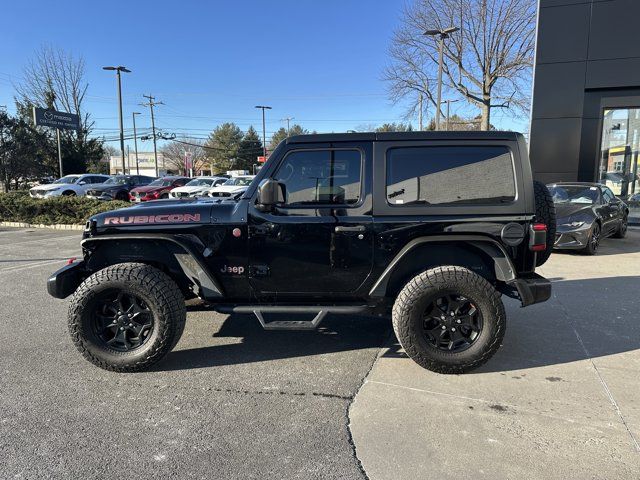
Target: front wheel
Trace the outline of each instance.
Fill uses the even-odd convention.
[[[495,354],[501,344],[506,329],[506,317],[500,294],[486,279],[463,267],[447,266],[430,269],[418,275],[408,282],[397,297],[392,314],[394,331],[400,343],[409,357],[424,368],[440,373],[457,374],[466,372],[480,366]]]
[[[73,295],[69,309],[68,324],[73,342],[86,359],[103,369],[122,372],[129,372],[145,370],[165,356],[178,342],[185,325],[186,309],[182,293],[174,281],[163,272],[149,265],[137,263],[123,263],[110,266],[93,274],[81,284]]]

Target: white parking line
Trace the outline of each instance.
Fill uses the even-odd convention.
[[[66,262],[63,260],[55,259],[57,260],[50,260],[32,263],[11,266],[11,267],[0,268],[0,274],[6,272],[14,272],[36,267],[54,264],[60,264],[62,267]]]
[[[19,240],[12,243],[6,243],[0,244],[0,247],[14,247],[23,245],[27,244],[31,244],[43,242],[49,242],[53,240],[64,239],[78,238],[80,240],[82,235],[68,235],[66,236],[56,236],[42,237],[35,239],[20,241]]]

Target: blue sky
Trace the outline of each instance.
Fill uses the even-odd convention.
[[[387,60],[386,53],[393,30],[398,25],[404,0],[367,1],[363,0],[260,0],[164,2],[160,1],[53,2],[9,0],[3,7],[3,40],[0,44],[0,105],[6,105],[13,111],[13,83],[19,82],[25,63],[41,45],[52,45],[84,57],[89,88],[86,105],[96,122],[94,134],[115,138],[118,128],[115,74],[101,70],[103,65],[126,65],[133,73],[123,75],[123,93],[125,128],[131,128],[131,111],[144,112],[136,120],[140,130],[150,126],[148,110],[138,105],[143,99],[141,95],[151,93],[167,105],[157,107],[157,126],[165,132],[203,137],[220,122],[235,121],[243,130],[252,125],[261,132],[261,115],[254,105],[265,104],[274,107],[268,114],[267,135],[285,124],[280,120],[289,116],[306,128],[321,132],[340,131],[402,120],[403,107],[390,104],[381,74]],[[521,130],[528,128],[526,120],[516,122],[496,111],[491,121],[499,127]],[[150,144],[142,144],[140,150],[150,150]],[[460,102],[452,106],[454,111],[463,107]]]

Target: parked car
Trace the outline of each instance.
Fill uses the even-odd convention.
[[[218,186],[227,181],[227,178],[221,177],[199,177],[191,180],[184,186],[173,189],[170,193],[170,198],[182,198],[203,196],[205,192],[209,190],[212,187]]]
[[[622,238],[626,235],[627,229],[629,210],[628,206],[613,194],[610,188],[602,184],[596,183],[563,182],[548,185],[556,209],[557,227],[554,249],[567,249],[580,250],[589,255],[595,255],[603,238],[609,237]]]
[[[220,185],[207,190],[204,196],[215,197],[231,197],[243,192],[247,189],[255,177],[252,175],[244,175],[240,176],[235,176],[230,178]]]
[[[109,177],[108,175],[96,174],[77,174],[75,175],[67,175],[49,184],[40,185],[29,190],[29,193],[32,198],[44,198],[63,195],[66,196],[84,196],[87,189],[94,185],[105,182]]]
[[[177,176],[166,176],[154,180],[150,183],[148,185],[134,188],[129,192],[129,199],[134,202],[142,202],[151,200],[164,199],[169,198],[169,192],[175,188],[184,186],[185,184],[189,182],[190,178]]]
[[[138,175],[115,175],[110,177],[103,183],[88,188],[86,194],[88,198],[107,201],[116,200],[129,201],[129,191],[135,187],[147,185],[153,181],[153,177]]]
[[[185,299],[201,298],[204,306],[223,313],[252,313],[266,330],[314,330],[327,314],[390,314],[396,335],[407,355],[423,367],[442,373],[463,373],[484,364],[502,345],[507,321],[502,295],[518,299],[523,307],[550,299],[551,283],[534,270],[548,259],[555,229],[553,202],[546,186],[532,180],[526,144],[520,133],[493,132],[407,132],[307,135],[289,137],[278,145],[244,195],[215,202],[205,199],[159,202],[97,214],[88,221],[82,240],[83,258],[60,269],[47,280],[48,293],[57,298],[72,296],[67,318],[71,337],[84,358],[102,368],[121,372],[146,370],[161,359],[178,343],[186,321]],[[313,320],[299,317],[313,314]]]

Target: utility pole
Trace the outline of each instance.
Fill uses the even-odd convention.
[[[268,106],[259,105],[254,107],[262,110],[262,114],[263,136],[263,155],[266,161],[267,152],[266,139],[266,129],[265,114],[265,110],[270,110],[273,108],[269,106]]]
[[[290,135],[290,121],[294,119],[294,117],[287,117],[281,120],[282,121],[286,121],[287,125],[287,137],[291,136]]]
[[[442,84],[443,62],[444,40],[449,37],[451,33],[458,31],[459,27],[451,27],[444,29],[440,29],[428,30],[423,34],[429,36],[439,37],[439,59],[438,78],[435,125],[436,130],[440,130],[440,108],[442,101]]]
[[[423,96],[422,92],[420,92],[419,97],[419,131],[423,131]]]
[[[140,174],[139,169],[138,151],[137,146],[137,135],[135,118],[136,116],[142,114],[139,112],[132,112],[133,123],[134,141],[135,160],[136,162],[136,174],[138,175]]]
[[[120,140],[121,158],[123,174],[126,174],[125,156],[124,147],[123,115],[122,108],[121,78],[121,72],[131,73],[130,70],[123,66],[105,66],[102,70],[112,71],[116,70],[117,76],[117,86],[119,109],[119,120]]]
[[[155,102],[155,97],[151,95],[143,95],[143,97],[148,99],[148,103],[143,103],[140,105],[150,108],[152,127],[152,133],[154,152],[155,170],[155,174],[157,178],[159,175],[158,165],[157,148],[155,124],[154,115],[154,105],[163,105],[163,101]]]

